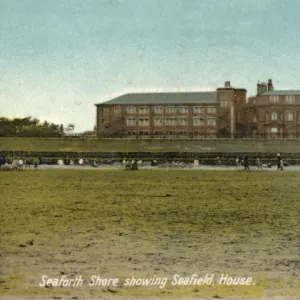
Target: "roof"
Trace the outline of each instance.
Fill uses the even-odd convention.
[[[159,93],[136,93],[126,94],[105,102],[97,104],[95,105],[108,104],[215,104],[217,101],[217,93],[214,91],[207,91],[205,92],[181,92]]]
[[[243,88],[228,87],[220,87],[222,88],[217,88],[217,90],[221,90],[236,91],[243,91],[247,92],[247,90]]]
[[[274,91],[269,91],[262,94],[260,95],[300,95],[300,90],[272,90]]]

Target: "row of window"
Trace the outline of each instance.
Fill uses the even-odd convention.
[[[173,114],[177,113],[182,114],[186,114],[190,111],[189,110],[188,106],[178,106],[180,107],[174,106],[165,106],[167,107],[161,106],[154,106],[152,111],[156,114],[161,114],[166,113]],[[138,112],[140,114],[149,114],[150,110],[150,107],[146,106],[141,106],[137,108],[136,106],[128,106],[126,109],[127,114],[134,114]],[[205,107],[203,106],[194,106],[193,109],[193,113],[202,114],[206,113],[205,112]],[[206,107],[206,112],[209,114],[215,114],[216,112],[216,108],[214,107]],[[121,108],[119,107],[115,107],[114,110],[115,113],[121,113]]]
[[[270,113],[266,113],[266,121],[271,120],[271,121],[275,121],[282,120],[283,122],[283,117],[284,115],[277,112],[272,112],[269,114]],[[294,112],[290,111],[285,111],[285,116],[284,120],[287,121],[294,121]],[[253,122],[257,122],[257,117],[255,114],[253,117]]]
[[[188,124],[188,119],[186,118],[164,118],[166,119],[160,118],[154,118],[154,126],[187,126]],[[193,118],[193,126],[206,126],[204,125],[215,127],[216,125],[216,119],[214,118],[208,118],[207,117],[206,122],[204,118],[195,118],[197,117]],[[146,126],[150,126],[150,120],[147,118],[140,118],[137,120],[134,118],[127,118],[126,123],[127,126],[136,126],[136,125],[144,127]]]
[[[295,102],[295,95],[286,95],[288,96],[284,96],[284,103],[287,104],[294,104]],[[273,104],[279,103],[279,95],[272,95],[271,97],[270,95],[269,102]]]
[[[284,131],[283,128],[271,127],[269,128],[267,128],[267,132],[272,133],[279,133],[279,131],[282,135]],[[291,133],[289,133],[292,138],[293,136],[293,134]]]
[[[169,131],[165,132],[157,131],[156,131],[152,134],[157,135],[162,135],[160,136],[167,135],[173,135],[173,136],[177,135],[188,136],[188,132],[182,131],[183,132]],[[205,137],[207,133],[215,133],[215,131],[209,130],[207,130],[204,135],[204,132],[199,132],[195,131],[191,134],[194,136],[201,136]],[[149,135],[151,134],[147,131],[142,131],[138,132],[127,132],[127,135]]]

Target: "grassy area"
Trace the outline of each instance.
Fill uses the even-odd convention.
[[[2,172],[0,181],[1,197],[1,262],[0,295],[100,295],[107,294],[148,296],[153,295],[171,297],[208,295],[228,296],[233,295],[256,296],[277,294],[300,295],[299,269],[300,225],[299,219],[300,211],[300,173],[268,172],[251,172],[172,170],[153,170],[130,172],[115,170],[40,170],[36,172]],[[228,273],[234,276],[251,276],[257,285],[247,286],[172,286],[168,284],[165,289],[141,287],[129,288],[121,285],[113,291],[100,287],[62,288],[42,288],[38,286],[43,275],[53,277],[82,275],[87,280],[93,275],[104,277],[118,277],[121,281],[131,276],[140,277],[165,276],[172,278],[174,274],[190,277],[194,272],[200,275]]]

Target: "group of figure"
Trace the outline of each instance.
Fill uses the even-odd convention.
[[[125,170],[138,170],[138,163],[134,160],[130,160],[132,161],[124,159],[123,162],[123,163],[125,166]]]
[[[39,162],[38,159],[34,159],[32,160],[26,159],[25,161],[21,158],[14,157],[11,162],[11,166],[10,166],[8,161],[4,156],[0,156],[0,168],[2,168],[4,170],[18,171],[22,171],[27,168],[30,168],[32,164],[35,170],[36,170],[38,166]]]
[[[244,170],[250,170],[249,163],[249,158],[247,154],[244,154],[242,160],[239,156],[236,161],[237,163],[237,165],[242,165],[244,166]],[[283,160],[280,154],[281,153],[277,153],[277,169],[279,170],[283,170],[284,164]],[[257,157],[256,160],[256,164],[257,170],[262,170],[263,164],[261,158]],[[270,163],[266,165],[269,167],[271,167],[272,164]]]
[[[34,170],[37,170],[38,164],[39,164],[38,159],[31,160],[27,159],[25,161],[21,158],[14,158],[12,161],[12,170],[15,170],[22,171],[27,168],[31,168],[31,164],[32,166],[33,164]]]

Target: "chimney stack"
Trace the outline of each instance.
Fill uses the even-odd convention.
[[[268,91],[268,87],[267,83],[261,82],[263,83],[259,83],[258,81],[257,86],[257,95],[260,95]]]
[[[272,79],[269,79],[268,82],[268,91],[273,91],[274,89],[272,82]]]
[[[225,85],[224,83],[225,88],[230,88],[231,86],[231,85],[230,81],[225,81]]]

